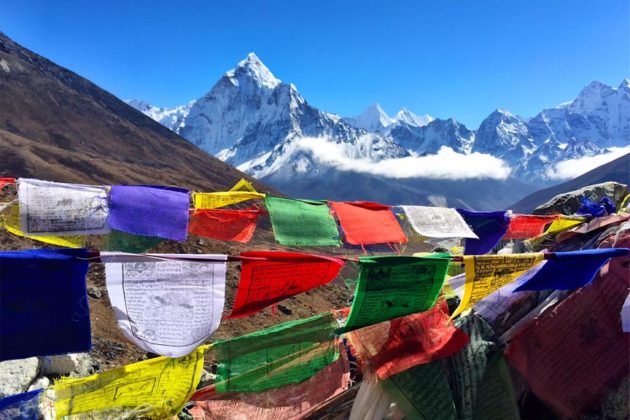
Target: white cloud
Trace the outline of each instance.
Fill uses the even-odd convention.
[[[437,154],[419,157],[414,156],[379,160],[362,157],[349,157],[345,146],[341,144],[325,141],[320,138],[303,138],[298,140],[297,148],[311,153],[314,159],[320,163],[345,171],[351,171],[370,174],[392,178],[414,178],[418,177],[436,179],[459,180],[476,178],[481,179],[507,179],[512,169],[504,161],[491,155],[479,153],[461,154],[448,147],[442,146]]]
[[[620,157],[626,154],[630,153],[630,146],[624,147],[613,147],[609,148],[610,152],[594,156],[571,159],[559,162],[554,165],[546,171],[546,175],[549,179],[558,180],[574,178]]]

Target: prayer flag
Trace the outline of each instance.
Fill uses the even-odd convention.
[[[195,420],[233,419],[238,416],[244,419],[275,419],[279,420],[292,419],[296,420],[305,418],[325,402],[347,390],[350,384],[350,374],[345,349],[341,348],[339,360],[325,367],[312,377],[298,384],[294,384],[261,392],[251,393],[217,393],[214,386],[203,388],[197,391],[191,398],[196,403],[190,412]]]
[[[464,289],[464,295],[458,307],[452,315],[454,317],[460,314],[465,310],[508,283],[510,283],[530,269],[543,261],[544,257],[543,253],[531,253],[527,254],[490,255],[480,256],[463,256],[465,266],[466,278]]]
[[[256,228],[258,217],[265,211],[257,208],[251,208],[244,210],[223,210],[219,209],[191,210],[190,217],[189,232],[199,236],[225,241],[233,241],[245,243],[249,242]]]
[[[389,206],[377,203],[360,201],[361,202],[336,202],[332,201],[331,205],[340,223],[343,230],[345,241],[350,244],[355,245],[365,245],[389,243],[407,243],[407,239],[403,231],[391,210]]]
[[[472,229],[479,239],[466,238],[464,255],[479,255],[486,254],[494,248],[507,231],[510,223],[510,219],[507,213],[502,211],[496,212],[477,212],[469,210],[457,209],[467,223]]]
[[[53,386],[55,397],[55,406],[57,418],[86,413],[95,418],[157,418],[162,419],[177,415],[193,393],[199,383],[204,359],[204,353],[208,346],[203,346],[186,356],[178,358],[157,357],[84,378],[63,378]]]
[[[339,234],[335,222],[325,201],[297,200],[270,196],[266,196],[265,205],[269,212],[275,238],[280,244],[287,246],[340,246]]]
[[[627,335],[622,332],[620,314],[630,283],[628,272],[629,256],[611,259],[607,272],[597,277],[589,286],[570,294],[552,308],[541,313],[514,336],[506,349],[507,361],[525,377],[534,394],[552,407],[564,418],[584,418],[598,409],[608,392],[621,386],[622,392],[627,391],[627,383],[623,386],[623,381],[628,378],[629,367],[630,342]],[[630,246],[630,235],[626,233],[614,246]]]
[[[118,251],[134,253],[143,253],[150,249],[155,247],[159,244],[164,241],[164,239],[157,237],[134,235],[112,229],[105,242],[104,247],[107,251]]]
[[[101,253],[101,261],[106,263],[106,277],[108,294],[120,328],[127,338],[144,350],[170,357],[178,357],[188,354],[210,337],[219,326],[225,299],[226,255],[217,255],[179,254],[177,258],[194,258],[199,261],[159,260],[170,254],[152,254],[147,256],[117,253]]]
[[[465,419],[475,418],[473,414],[473,408],[475,404],[482,379],[487,367],[488,355],[497,350],[497,346],[494,342],[494,333],[488,324],[475,314],[471,313],[455,320],[455,325],[470,336],[470,341],[458,352],[447,359],[448,373],[453,397],[458,414],[458,418]]]
[[[383,386],[383,381],[378,380],[377,376],[366,371],[356,396],[354,400],[349,418],[349,420],[371,420],[384,419],[388,417],[388,413],[392,402],[390,395],[386,392]]]
[[[236,298],[230,318],[237,318],[253,314],[272,304],[292,296],[326,284],[335,278],[344,264],[343,260],[335,258],[299,253],[263,251],[253,251],[240,254],[244,259]]]
[[[189,217],[189,191],[185,189],[165,187],[141,186],[129,186],[113,185],[111,189],[110,217],[109,221],[111,228],[136,235],[149,236],[155,236],[180,241],[186,240]]]
[[[6,185],[10,184],[14,184],[16,180],[14,179],[16,178],[0,177],[0,191]]]
[[[244,179],[241,179],[238,183],[227,192],[201,193],[193,193],[192,196],[195,209],[211,209],[223,207],[234,204],[253,199],[265,199],[265,194],[259,193],[255,190],[251,183]]]
[[[518,407],[516,394],[508,365],[503,356],[501,350],[489,355],[481,382],[473,405],[472,416],[473,419],[495,420],[520,420],[521,416]]]
[[[443,362],[438,360],[433,362],[417,366],[392,376],[383,382],[383,387],[407,419],[429,419],[454,420],[458,418]]]
[[[527,239],[541,235],[543,233],[545,226],[551,223],[559,217],[559,215],[528,215],[516,214],[511,217],[508,229],[503,238],[504,240]]]
[[[214,343],[213,351],[217,358],[217,371],[216,388],[218,392],[258,392],[304,381],[336,360],[339,354],[334,334],[337,323],[331,312],[309,318],[285,323],[236,338]]]
[[[87,251],[83,249],[77,250],[58,250],[0,251],[0,360],[17,359],[31,357],[90,351],[91,345],[90,324],[88,302],[86,291],[86,277],[88,266]]]
[[[399,318],[373,325],[350,332],[347,336],[348,340],[363,366],[376,373],[379,379],[384,379],[413,367],[450,356],[458,351],[467,344],[469,340],[468,336],[449,321],[448,308],[445,300],[441,300],[438,304],[428,311]]]
[[[22,231],[29,235],[70,235],[105,234],[109,232],[109,227],[107,223],[109,211],[107,190],[105,186],[93,186],[74,184],[68,184],[21,178],[17,182],[19,204],[20,226]]]
[[[43,417],[40,411],[39,406],[40,399],[43,389],[38,389],[32,391],[8,396],[0,399],[0,419],[5,420],[38,420]]]
[[[564,252],[556,252],[549,255],[549,258],[543,267],[533,276],[513,291],[516,292],[530,290],[535,291],[551,289],[564,290],[578,289],[590,283],[595,278],[600,268],[611,258],[630,254],[630,249],[624,248],[601,248],[587,250]]]
[[[579,225],[587,221],[586,217],[564,216],[560,215],[557,219],[553,221],[549,227],[545,230],[544,235],[550,235],[554,234],[570,229]]]
[[[434,305],[444,282],[450,259],[439,257],[446,255],[437,253],[438,257],[381,256],[377,257],[361,257],[359,261],[360,266],[359,279],[354,299],[344,330],[347,331],[417,312],[426,311]]]
[[[85,246],[85,236],[78,235],[76,236],[52,236],[28,235],[20,230],[19,211],[19,204],[16,203],[10,207],[6,216],[3,216],[5,229],[12,234],[41,242],[68,248],[81,248]]]
[[[478,237],[470,228],[459,213],[454,209],[448,208],[421,206],[401,206],[407,216],[410,223],[417,233],[423,236],[433,238],[471,238],[478,239]]]

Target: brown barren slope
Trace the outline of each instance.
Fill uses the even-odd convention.
[[[0,176],[31,177],[54,181],[85,183],[157,184],[178,186],[207,191],[224,191],[246,175],[208,154],[87,80],[22,47],[0,32]],[[107,295],[102,264],[92,264],[87,285],[92,289],[90,303],[94,348],[92,354],[100,364],[100,371],[145,358],[145,353],[127,341],[116,326]],[[351,292],[339,279],[329,285],[287,300],[274,316],[269,309],[258,315],[223,323],[214,338],[231,337],[285,321],[302,318],[346,305]],[[267,219],[263,219],[251,245],[229,244],[191,236],[184,244],[166,240],[152,251],[158,252],[191,253],[225,253],[233,255],[248,249],[283,249],[274,243]],[[2,230],[0,234],[0,250],[36,248],[47,246],[41,243],[13,236]],[[240,265],[230,262],[228,274],[226,314],[231,306],[239,280]],[[103,238],[89,238],[88,246],[99,249]],[[271,191],[265,185],[254,182],[259,191]],[[14,191],[8,191],[1,201],[13,198]],[[317,250],[301,249],[306,253]]]

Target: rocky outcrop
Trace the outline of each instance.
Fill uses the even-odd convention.
[[[585,196],[592,201],[597,202],[604,197],[608,197],[614,202],[619,205],[623,199],[628,193],[628,186],[617,182],[607,182],[599,184],[591,185],[579,189],[554,196],[552,199],[534,209],[533,214],[553,214],[558,213],[568,215],[574,214],[580,206],[580,197]]]
[[[34,357],[22,359],[4,361],[0,362],[0,398],[7,396],[37,389],[45,388],[51,384],[50,377],[64,376],[67,375],[74,377],[84,377],[88,376],[94,372],[94,360],[86,353],[71,354],[45,357]]]

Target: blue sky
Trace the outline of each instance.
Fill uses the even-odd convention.
[[[219,1],[60,1],[0,0],[0,30],[25,46],[82,75],[121,98],[139,98],[161,106],[177,106],[206,93],[222,74],[253,50],[279,79],[294,83],[309,102],[323,110],[353,116],[375,101],[392,115],[401,107],[442,118],[453,117],[474,128],[495,108],[503,108],[528,117],[542,109],[573,98],[585,84],[594,79],[616,86],[629,75],[629,10],[627,0],[594,1],[586,0],[457,1],[453,0],[415,1]]]

